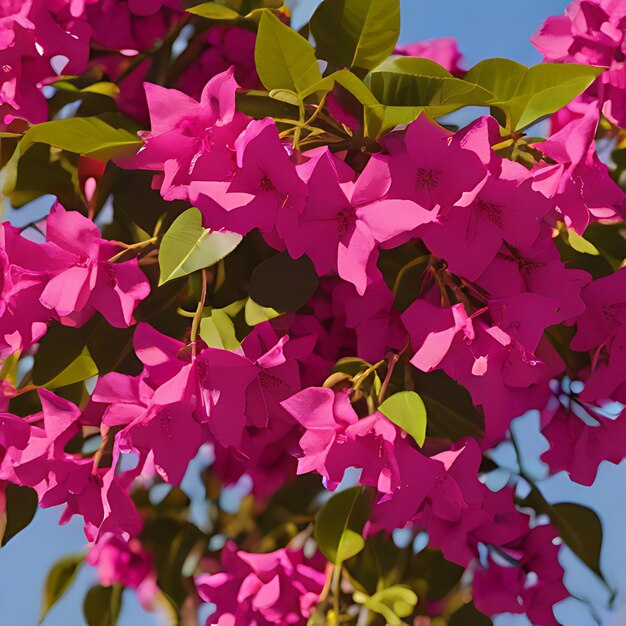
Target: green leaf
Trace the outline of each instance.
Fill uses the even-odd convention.
[[[448,622],[449,626],[491,626],[492,622],[490,618],[477,610],[472,602],[464,605],[453,614]]]
[[[33,143],[42,143],[54,146],[58,148],[104,161],[111,159],[133,155],[142,144],[141,139],[125,130],[120,128],[115,128],[96,117],[73,117],[41,123],[31,127],[24,135],[18,146],[17,152],[23,154]]]
[[[573,229],[569,229],[565,227],[560,231],[564,239],[572,248],[578,252],[595,256],[599,256],[600,254],[599,250],[595,246],[595,245],[580,235]]]
[[[605,68],[583,65],[545,63],[528,68],[523,65],[507,59],[495,58],[480,62],[465,75],[464,80],[480,86],[492,94],[488,100],[475,104],[484,104],[501,110],[506,115],[506,128],[510,131],[521,130],[542,118],[553,113],[567,104],[588,87]]]
[[[224,309],[212,309],[210,315],[201,319],[200,326],[200,336],[208,346],[228,350],[235,350],[241,345],[236,336],[233,321]]]
[[[83,606],[83,612],[87,626],[115,626],[118,620],[121,608],[122,587],[119,585],[115,585],[107,587],[97,585],[89,589],[84,599]]]
[[[548,513],[553,524],[557,527],[563,540],[583,563],[602,578],[600,563],[603,535],[602,524],[596,513],[590,508],[574,503],[559,503],[553,505]]]
[[[68,80],[60,80],[53,83],[52,86],[56,89],[80,95],[89,94],[93,94],[113,98],[120,93],[119,87],[115,83],[103,81],[81,88]]]
[[[8,483],[6,486],[6,510],[3,516],[4,520],[0,520],[0,533],[1,545],[5,546],[11,539],[28,526],[34,517],[38,504],[37,494],[33,489]]]
[[[255,326],[263,322],[279,317],[282,313],[277,311],[270,307],[264,307],[255,302],[252,298],[248,298],[245,305],[245,322],[250,326]]]
[[[255,63],[261,81],[268,91],[279,90],[290,90],[300,95],[308,88],[322,80],[322,78],[313,49],[310,43],[269,11],[264,11],[260,21],[255,50]]]
[[[216,20],[236,20],[240,18],[240,14],[236,11],[218,3],[214,2],[207,2],[187,9],[187,12],[203,17]]]
[[[423,445],[426,435],[427,417],[426,408],[423,401],[418,394],[412,391],[403,391],[393,395],[387,399],[380,405],[378,410],[390,420],[414,438],[420,447]]]
[[[357,591],[353,594],[353,598],[356,603],[360,604],[384,617],[388,626],[400,626],[405,623],[399,618],[411,616],[418,601],[418,598],[414,591],[407,587],[402,585],[395,585],[381,590],[370,596]]]
[[[364,109],[366,135],[374,138],[398,125],[410,123],[423,113],[433,120],[468,105],[483,104],[492,98],[491,94],[480,86],[454,77],[443,67],[428,59],[404,57],[392,57],[368,73],[364,82],[370,89],[376,102],[366,102]]]
[[[160,277],[159,286],[171,280],[182,277],[200,269],[212,266],[230,253],[238,246],[242,239],[241,235],[237,233],[216,231],[202,227],[202,216],[198,208],[190,208],[183,213],[175,220],[162,239],[159,252]]]
[[[362,487],[354,487],[337,493],[330,498],[316,516],[314,536],[317,543],[323,554],[337,566],[346,560],[356,555],[363,549],[365,544],[361,534],[364,526],[369,516],[371,504]]]
[[[317,9],[311,20],[311,30],[316,42],[318,55],[327,60],[336,67],[371,69],[387,57],[392,51],[397,41],[400,30],[400,0],[325,0]]]
[[[47,389],[54,389],[67,386],[79,382],[84,381],[98,374],[98,368],[93,360],[87,347],[85,346],[78,357],[65,369],[59,374],[43,386]]]
[[[84,555],[69,555],[57,561],[49,571],[44,584],[43,597],[39,617],[39,623],[42,623],[49,611],[63,595],[75,578],[78,571],[84,560]]]
[[[286,252],[282,252],[271,257],[257,266],[252,274],[249,290],[250,297],[257,303],[265,307],[269,307],[282,312],[289,312],[296,311],[306,304],[317,288],[319,281],[312,262],[307,256],[303,256],[298,259],[294,259]]]

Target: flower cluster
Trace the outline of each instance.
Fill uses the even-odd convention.
[[[133,313],[138,303],[148,295],[150,290],[148,281],[135,259],[117,263],[113,262],[120,247],[113,242],[102,239],[99,229],[89,220],[76,212],[67,212],[57,202],[45,221],[46,243],[37,243],[28,239],[7,223],[0,225],[0,250],[3,274],[1,287],[2,299],[0,306],[0,355],[5,357],[28,348],[44,335],[50,322],[56,321],[68,326],[81,326],[98,311],[113,327],[126,327],[133,323]]]
[[[133,588],[149,610],[163,592],[183,613],[202,600],[217,606],[209,622],[227,626],[337,623],[357,617],[360,605],[387,618],[384,593],[405,593],[412,578],[400,565],[389,574],[372,546],[383,536],[391,548],[394,529],[427,534],[430,549],[464,573],[433,603],[419,601],[419,614],[436,616],[447,593],[452,605],[465,603],[470,584],[475,608],[488,615],[523,612],[537,626],[556,626],[554,606],[568,596],[558,558],[558,518],[549,522],[531,500],[520,502],[518,488],[531,479],[522,472],[496,492],[485,481],[494,466],[488,451],[509,439],[512,419],[538,411],[549,472],[565,471],[578,483],[592,485],[601,461],[619,463],[626,455],[626,270],[620,253],[626,198],[616,176],[596,153],[596,134],[605,120],[624,127],[624,14],[618,2],[575,0],[564,17],[548,19],[534,40],[548,61],[584,63],[611,67],[567,109],[556,112],[552,133],[544,142],[487,114],[454,131],[430,119],[446,97],[383,134],[372,131],[372,113],[387,105],[362,95],[374,82],[347,69],[328,74],[307,91],[269,88],[258,46],[264,28],[286,29],[287,13],[246,3],[246,17],[217,2],[208,27],[187,24],[179,0],[31,0],[0,3],[0,53],[7,59],[0,93],[4,128],[18,118],[36,123],[48,118],[42,87],[62,72],[110,78],[118,83],[117,108],[150,128],[138,131],[138,152],[128,157],[128,135],[116,128],[112,141],[80,153],[116,155],[106,167],[64,156],[70,141],[51,142],[49,169],[71,170],[74,193],[59,190],[82,210],[65,210],[57,200],[46,219],[21,230],[7,223],[0,224],[0,514],[11,516],[8,486],[34,492],[41,507],[64,506],[61,523],[80,514],[101,585]],[[381,75],[417,56],[420,72],[400,74],[420,80],[419,97],[441,79],[452,94],[464,75],[455,41],[446,38],[400,47]],[[191,503],[181,488],[199,459],[208,460],[202,472],[209,515],[201,530],[187,518]],[[48,329],[64,332],[77,356],[45,379]],[[355,504],[340,518],[342,483],[356,481],[369,504],[362,520]],[[220,488],[244,485],[249,487],[237,515],[228,512]],[[324,528],[322,485],[329,493],[336,529]],[[202,224],[180,231],[180,218],[192,212]],[[228,255],[220,248],[219,236],[242,242]],[[166,485],[170,493],[156,504],[152,489]],[[403,618],[415,608],[389,601]],[[377,564],[373,582],[366,572],[368,560]]]
[[[532,42],[547,62],[578,63],[608,67],[590,91],[575,105],[570,115],[577,115],[586,103],[599,100],[605,116],[614,124],[623,128],[626,124],[626,82],[624,77],[626,72],[625,60],[626,50],[626,9],[622,2],[611,0],[576,0],[567,7],[565,15],[549,17],[534,36]]]

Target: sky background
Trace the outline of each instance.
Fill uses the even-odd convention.
[[[572,501],[591,506],[599,513],[604,525],[604,545],[602,567],[606,577],[617,593],[614,612],[605,610],[607,593],[594,577],[566,550],[562,550],[562,561],[566,569],[566,583],[573,594],[591,604],[591,611],[584,602],[569,600],[558,607],[557,616],[564,626],[624,626],[626,622],[626,560],[626,541],[624,537],[626,462],[619,466],[602,464],[594,487],[586,488],[571,484],[562,473],[545,480],[545,468],[537,458],[546,447],[545,441],[538,433],[536,415],[527,415],[516,424],[526,459],[526,470],[538,480],[545,496],[552,502]],[[467,67],[489,57],[507,57],[526,64],[538,63],[541,59],[529,42],[529,37],[547,16],[562,13],[568,3],[563,0],[527,0],[523,2],[500,0],[442,0],[438,1],[404,0],[402,4],[402,27],[400,44],[443,36],[456,36]],[[81,522],[76,518],[66,526],[57,526],[60,509],[38,511],[32,525],[0,551],[0,626],[36,626],[42,587],[46,573],[55,560],[68,553],[80,551],[86,545]],[[81,609],[84,592],[96,582],[94,571],[85,566],[68,593],[49,614],[44,626],[81,626],[83,622]],[[164,623],[158,615],[144,613],[132,592],[125,592],[119,626],[151,626]],[[319,3],[314,0],[301,0],[294,9],[294,23],[303,23]],[[497,626],[528,626],[529,622],[523,617],[503,616],[497,620]],[[514,469],[516,464],[510,450],[505,446],[497,451],[499,463]]]

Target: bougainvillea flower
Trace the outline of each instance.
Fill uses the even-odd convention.
[[[389,191],[391,197],[406,198],[414,201],[421,207],[435,213],[442,209],[447,209],[456,204],[466,206],[473,200],[487,174],[486,169],[477,155],[461,146],[450,133],[431,121],[423,113],[407,127],[401,138],[392,136],[385,142],[391,157],[388,159],[392,181]]]
[[[581,402],[571,403],[569,407],[565,406],[555,398],[551,398],[550,402],[541,415],[541,431],[548,441],[550,448],[540,457],[550,467],[551,473],[566,471],[572,480],[580,484],[588,486],[593,485],[599,465],[604,461],[616,464],[620,463],[626,455],[621,444],[626,433],[626,416],[623,411],[615,418],[602,415],[602,409]]]
[[[314,559],[306,559],[301,550],[284,549],[264,554],[255,554],[239,551],[233,542],[228,542],[222,551],[221,560],[225,571],[215,574],[198,576],[195,580],[199,595],[204,601],[216,603],[216,611],[207,619],[207,625],[216,621],[219,626],[246,626],[253,624],[260,626],[304,626],[324,587],[325,577],[323,570],[325,563],[318,553]]]
[[[583,233],[590,221],[618,217],[626,216],[626,195],[611,178],[607,166],[601,162],[595,151],[594,139],[599,117],[598,107],[590,106],[582,117],[572,120],[551,137],[534,146],[557,163],[536,170],[534,187],[554,199],[562,219],[579,233]]]
[[[626,110],[623,103],[626,99],[626,84],[624,80],[624,49],[626,45],[624,22],[626,15],[623,5],[620,1],[602,0],[577,0],[569,4],[563,16],[549,16],[531,40],[547,62],[560,62],[586,64],[608,67],[608,71],[603,72],[587,93],[592,96],[599,99],[604,114],[614,125],[623,126],[626,122]]]
[[[201,210],[205,227],[229,230],[245,234],[254,228],[267,232],[274,228],[277,212],[286,203],[304,199],[307,193],[306,186],[297,175],[295,166],[290,159],[285,147],[280,141],[275,123],[270,117],[259,121],[252,121],[236,141],[237,168],[230,183],[226,185],[220,182],[192,181],[189,187],[190,201]]]
[[[585,312],[577,319],[577,333],[569,346],[575,351],[592,351],[592,372],[585,378],[585,386],[580,398],[590,401],[615,399],[621,402],[626,395],[626,379],[624,367],[626,360],[626,299],[623,294],[626,283],[626,268],[622,268],[613,274],[597,279],[586,286],[581,293],[586,306]]]
[[[489,177],[473,202],[468,207],[454,207],[438,219],[440,223],[423,226],[420,230],[420,235],[430,250],[436,255],[446,260],[451,271],[470,280],[475,280],[489,267],[504,241],[516,247],[530,247],[539,235],[539,221],[551,210],[551,203],[540,193],[532,189],[532,181],[518,170],[515,174],[521,178],[506,179],[502,175]],[[525,168],[519,166],[525,174]],[[518,165],[511,162],[510,166]]]
[[[100,232],[95,224],[75,211],[67,212],[57,203],[48,217],[46,224],[47,241],[54,244],[67,254],[67,267],[48,281],[39,300],[48,308],[54,310],[59,317],[70,317],[74,314],[95,309],[101,313],[112,326],[125,327],[132,323],[134,310],[138,302],[146,297],[150,290],[148,281],[135,260],[116,264],[108,261],[116,252],[117,246],[102,239]]]
[[[232,68],[210,79],[204,89],[199,102],[178,91],[146,83],[146,95],[150,112],[151,130],[142,134],[145,143],[134,158],[124,162],[124,166],[164,172],[158,178],[162,196],[167,199],[188,198],[187,186],[194,180],[219,181],[231,176],[236,166],[235,141],[250,120],[244,114],[235,111],[235,93],[238,87]]]
[[[379,276],[375,266],[376,256],[374,252],[376,245],[390,240],[434,218],[428,211],[408,200],[389,200],[384,197],[391,183],[390,172],[386,162],[381,159],[372,159],[353,185],[341,184],[330,154],[326,153],[316,160],[313,171],[308,179],[309,193],[302,212],[292,212],[290,218],[285,217],[278,231],[285,241],[288,251],[296,259],[305,253],[311,258],[319,275],[324,275],[336,269],[340,277],[354,285],[359,293],[363,294],[367,286]]]
[[[120,537],[111,533],[105,533],[96,544],[92,546],[86,558],[87,563],[96,568],[98,579],[102,585],[107,587],[116,584],[135,589],[142,606],[147,610],[154,608],[154,602],[158,593],[158,587],[156,581],[156,575],[153,569],[152,557],[135,537],[126,542]]]
[[[399,55],[429,59],[439,64],[453,74],[457,75],[463,72],[459,64],[462,58],[455,37],[442,37],[434,39],[426,40],[395,47],[394,53]]]

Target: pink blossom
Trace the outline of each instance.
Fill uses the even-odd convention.
[[[391,156],[388,160],[392,182],[389,191],[390,197],[410,199],[426,210],[433,211],[433,220],[439,211],[450,209],[453,205],[468,206],[475,197],[486,176],[487,172],[477,155],[466,149],[448,132],[421,114],[402,134],[390,134],[384,142]]]
[[[132,160],[126,161],[125,166],[164,172],[156,178],[162,194],[168,200],[188,197],[187,187],[193,180],[220,181],[232,175],[236,166],[235,142],[249,120],[244,114],[235,111],[235,93],[238,87],[231,68],[211,79],[204,88],[199,102],[179,91],[146,83],[145,87],[152,127],[151,131],[143,133],[144,145]]]
[[[135,589],[142,605],[148,610],[152,609],[157,595],[158,589],[151,556],[135,537],[127,542],[118,536],[107,532],[97,543],[92,546],[87,556],[87,563],[97,568],[98,579],[103,586],[110,586],[116,584]]]
[[[609,70],[603,73],[588,91],[595,96],[599,95],[602,99],[603,113],[613,124],[624,126],[626,122],[624,102],[626,94],[626,84],[624,80],[624,51],[626,50],[625,25],[626,12],[621,2],[609,0],[575,0],[567,7],[565,15],[549,17],[530,41],[544,55],[545,61],[587,64],[591,65],[608,66]]]
[[[441,37],[434,39],[426,40],[399,46],[394,50],[395,54],[412,57],[426,58],[436,62],[453,74],[458,75],[464,73],[458,63],[463,59],[454,37]]]
[[[207,625],[216,621],[219,626],[269,626],[273,624],[277,626],[304,626],[322,591],[325,582],[324,563],[319,553],[314,559],[306,559],[301,550],[283,549],[265,554],[253,554],[238,550],[234,542],[228,542],[222,551],[221,559],[225,572],[195,577],[199,596],[205,601],[215,603],[217,608],[207,621]]]
[[[595,151],[594,137],[598,121],[599,113],[596,106],[589,106],[583,116],[569,122],[555,134],[542,143],[534,144],[536,148],[555,161],[556,165],[541,166],[535,170],[534,188],[540,191],[555,201],[559,212],[559,218],[582,235],[590,221],[626,216],[626,195],[610,177],[607,166],[600,161]]]
[[[286,146],[282,144],[274,121],[270,117],[259,121],[252,120],[235,142],[237,166],[230,183],[215,181],[192,181],[189,186],[189,200],[203,212],[203,222],[206,227],[221,228],[245,234],[256,227],[265,232],[271,231],[275,226],[278,210],[288,203],[290,207],[302,201],[307,193],[306,186],[297,175],[295,165],[290,159]]]
[[[360,295],[380,275],[375,265],[377,244],[382,244],[433,219],[434,215],[411,201],[398,199],[392,200],[384,199],[391,183],[389,166],[382,159],[372,158],[357,180],[355,184],[341,183],[331,155],[327,153],[317,159],[307,181],[309,192],[302,212],[292,211],[290,216],[285,215],[278,229],[292,257],[298,258],[305,253],[311,258],[320,276],[336,270],[340,277],[354,285]]]
[[[553,397],[541,416],[541,431],[548,441],[549,449],[542,454],[542,459],[550,468],[551,473],[566,471],[574,482],[590,487],[595,479],[599,465],[604,461],[616,464],[620,463],[626,455],[622,443],[626,434],[626,416],[623,410],[614,418],[607,417],[600,408],[591,406],[577,399],[570,399],[566,406]]]
[[[101,313],[111,325],[118,327],[128,327],[133,321],[133,312],[138,302],[144,299],[150,292],[148,281],[137,265],[136,259],[115,265],[109,260],[118,249],[117,245],[103,240],[97,227],[90,221],[75,211],[67,212],[57,202],[46,220],[46,239],[66,253],[67,267],[49,280],[40,296],[41,303],[62,318],[79,313],[88,314],[95,309]]]

